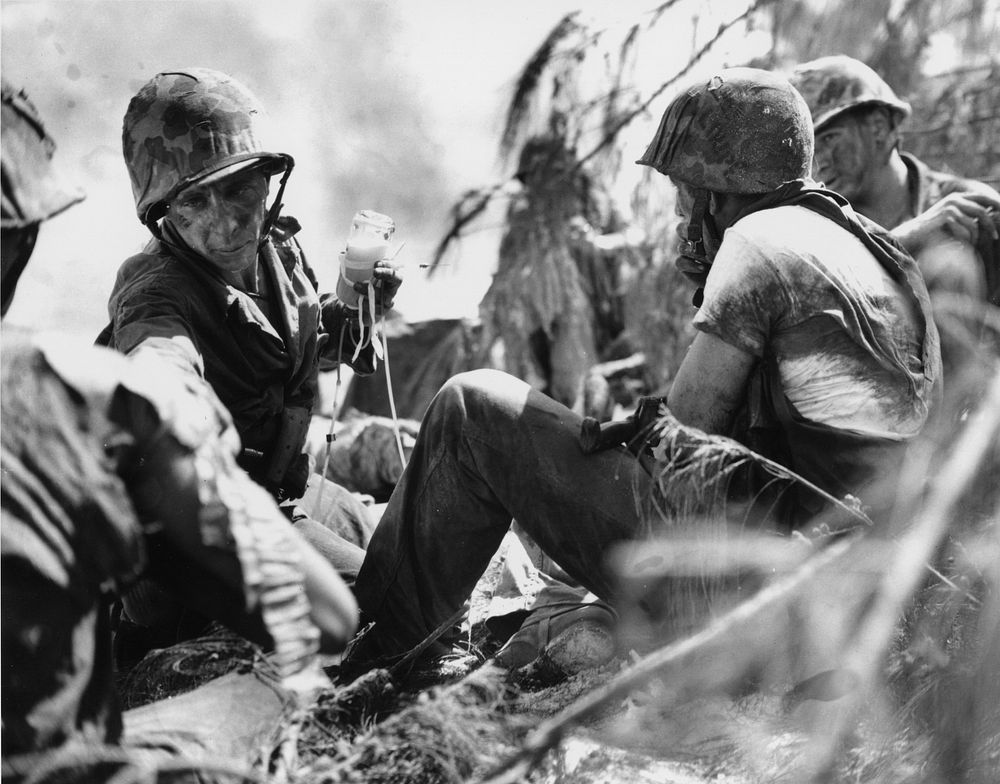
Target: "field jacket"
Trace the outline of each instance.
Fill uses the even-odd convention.
[[[319,296],[316,278],[293,234],[300,228],[293,218],[281,218],[261,248],[258,259],[271,284],[273,325],[250,295],[224,282],[207,263],[176,245],[155,239],[120,267],[109,303],[110,323],[97,341],[129,354],[141,347],[158,351],[165,360],[204,376],[231,414],[243,445],[241,464],[281,500],[300,497],[309,468],[304,445],[309,419],[317,402],[319,370],[330,370],[344,360],[359,374],[371,373],[374,368],[371,346],[351,360],[359,336],[348,323],[344,305],[331,294]]]

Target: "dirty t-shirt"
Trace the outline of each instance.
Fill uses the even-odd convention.
[[[805,419],[840,429],[892,439],[914,435],[926,420],[926,409],[911,381],[921,373],[921,327],[909,299],[855,236],[820,215],[800,206],[783,206],[750,214],[729,228],[708,276],[702,305],[693,322],[695,327],[755,356],[774,355],[785,396]],[[858,319],[866,319],[872,329],[904,363],[912,377],[878,357],[857,329]]]

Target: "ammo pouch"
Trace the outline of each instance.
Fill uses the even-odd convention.
[[[281,414],[281,420],[278,434],[267,456],[264,469],[260,476],[263,483],[280,501],[302,497],[304,493],[311,469],[308,456],[303,451],[311,418],[309,410],[303,407],[286,407]]]

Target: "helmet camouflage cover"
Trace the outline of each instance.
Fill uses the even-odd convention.
[[[130,177],[138,216],[143,223],[152,223],[164,214],[166,203],[182,189],[235,164],[258,161],[267,164],[269,175],[290,168],[293,162],[287,154],[264,151],[259,135],[263,112],[255,96],[244,86],[224,73],[205,68],[191,68],[180,71],[159,73],[143,86],[130,102],[123,122],[123,153]]]
[[[2,155],[0,159],[2,170],[2,228],[22,228],[50,218],[83,199],[84,195],[80,189],[68,183],[52,161],[56,145],[47,133],[35,107],[24,92],[3,81],[2,86],[2,121],[0,125],[2,137]]]
[[[717,192],[751,194],[772,191],[785,182],[807,177],[810,173],[813,151],[813,132],[808,108],[800,95],[784,78],[771,72],[752,68],[732,68],[720,71],[706,82],[699,82],[679,94],[666,109],[654,138],[637,163],[653,167],[658,171],[691,186]]]
[[[897,123],[909,116],[911,108],[908,103],[899,99],[891,87],[868,66],[859,60],[843,55],[834,55],[817,59],[797,66],[790,75],[790,81],[804,97],[812,115],[814,128],[817,133],[826,125],[845,112],[863,106],[884,106],[892,112]]]

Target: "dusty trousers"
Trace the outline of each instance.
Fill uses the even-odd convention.
[[[414,451],[368,546],[354,591],[367,620],[375,621],[379,641],[385,652],[401,652],[416,644],[457,611],[470,594],[514,519],[572,577],[603,599],[611,598],[614,582],[603,566],[603,554],[611,544],[643,535],[636,500],[647,495],[652,480],[636,459],[623,448],[585,456],[578,442],[581,417],[508,374],[488,369],[456,375],[442,387],[425,414]]]

